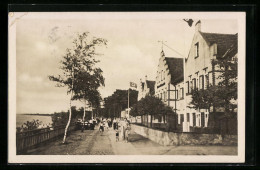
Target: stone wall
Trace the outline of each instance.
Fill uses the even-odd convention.
[[[132,127],[132,131],[145,137],[157,143],[165,146],[176,145],[237,145],[237,135],[226,135],[222,136],[219,134],[209,134],[189,133],[188,132],[184,133],[166,132],[149,128],[142,126],[132,124],[131,127]]]

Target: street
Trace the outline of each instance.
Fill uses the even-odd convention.
[[[116,142],[115,131],[111,128],[104,130],[103,134],[98,131],[98,127],[95,127],[95,130],[85,130],[83,133],[79,130],[72,132],[67,138],[66,144],[62,144],[60,139],[53,141],[35,148],[28,151],[27,154],[32,155],[237,155],[237,146],[206,146],[202,145],[198,146],[162,146],[158,144],[131,131],[129,137],[129,141],[130,142],[126,143],[120,138],[118,142]]]

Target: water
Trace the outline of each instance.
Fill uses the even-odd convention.
[[[37,119],[43,123],[40,124],[44,125],[48,125],[49,123],[52,124],[52,121],[51,116],[47,116],[35,115],[29,115],[17,114],[16,117],[16,127],[21,127],[24,123],[28,121],[37,120]]]

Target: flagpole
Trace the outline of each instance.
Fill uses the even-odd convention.
[[[128,90],[128,116],[129,114],[129,91],[130,87]]]

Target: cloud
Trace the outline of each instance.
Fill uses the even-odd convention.
[[[18,77],[19,82],[24,83],[42,83],[43,82],[43,78],[38,76],[32,76],[26,73],[24,73]]]
[[[19,110],[22,112],[49,112],[61,110],[63,105],[67,110],[67,99],[66,88],[59,88],[55,87],[55,83],[48,80],[48,75],[57,75],[61,73],[59,69],[61,57],[65,52],[66,48],[71,47],[71,44],[77,32],[82,32],[89,31],[93,36],[106,38],[109,43],[106,49],[101,50],[104,55],[99,57],[101,61],[99,65],[103,71],[106,86],[100,89],[103,98],[110,95],[117,89],[128,89],[130,80],[137,83],[147,75],[149,80],[154,80],[156,75],[157,67],[160,58],[161,46],[158,42],[159,40],[167,41],[167,45],[181,53],[188,53],[194,30],[193,28],[187,27],[187,24],[180,19],[174,19],[174,14],[168,15],[172,17],[166,17],[164,13],[156,13],[151,17],[148,16],[149,12],[137,15],[133,18],[131,13],[123,13],[119,14],[115,13],[82,13],[80,19],[73,17],[71,13],[66,17],[57,13],[55,15],[49,13],[41,14],[42,18],[33,13],[29,13],[26,17],[30,16],[33,18],[21,20],[17,25],[16,38],[17,36],[16,48],[17,97],[19,101]],[[228,21],[224,22],[223,20],[209,22],[202,20],[202,31],[205,28],[211,28],[204,31],[211,31],[214,27],[214,32],[223,31],[236,33],[237,25]],[[174,51],[164,48],[165,54],[170,57],[176,57]],[[223,29],[218,25],[224,25]]]

